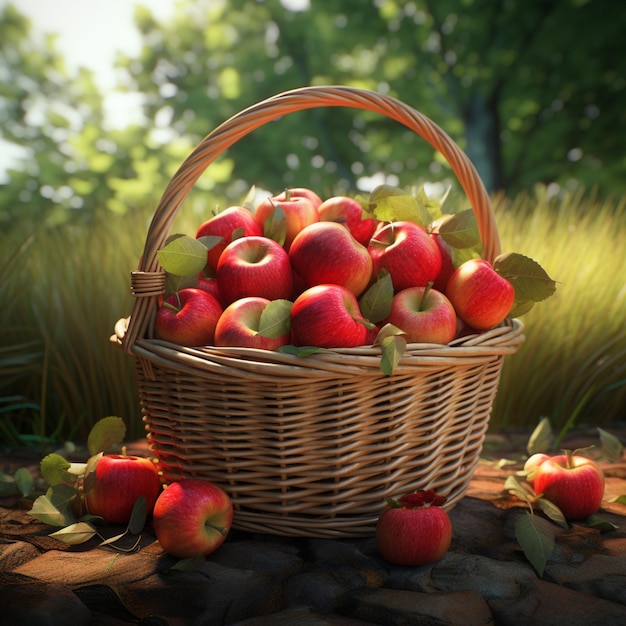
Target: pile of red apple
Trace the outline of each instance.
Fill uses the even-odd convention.
[[[487,261],[473,257],[454,267],[450,247],[436,230],[407,219],[384,221],[365,211],[359,200],[337,195],[323,201],[314,191],[303,188],[294,188],[263,200],[253,210],[235,205],[211,217],[198,228],[195,239],[207,246],[207,264],[194,279],[194,286],[181,288],[161,302],[155,321],[156,338],[187,346],[228,346],[276,350],[286,345],[340,348],[373,345],[381,328],[390,325],[410,343],[448,344],[462,333],[479,332],[498,326],[510,313],[515,299],[514,286]],[[389,290],[380,287],[386,279]]]

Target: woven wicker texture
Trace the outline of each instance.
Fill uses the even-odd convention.
[[[376,520],[388,497],[397,497],[413,490],[431,488],[448,497],[448,509],[463,496],[480,455],[504,356],[514,353],[524,338],[520,321],[509,322],[489,332],[459,340],[448,346],[411,344],[392,377],[380,373],[380,351],[372,347],[327,351],[305,358],[252,349],[188,348],[153,339],[152,328],[160,294],[164,293],[165,275],[158,264],[157,253],[168,235],[173,220],[199,175],[227,148],[259,126],[291,112],[323,106],[342,106],[376,111],[410,128],[444,155],[464,190],[477,217],[485,258],[492,261],[501,249],[488,195],[471,162],[442,129],[414,109],[390,97],[348,87],[309,87],[280,94],[240,112],[209,134],[181,166],[166,188],[149,228],[139,269],[131,274],[131,286],[136,302],[122,341],[125,349],[136,357],[140,399],[152,448],[159,460],[166,480],[200,476],[223,486],[232,498],[235,511],[233,527],[243,530],[289,536],[347,537],[373,535]]]

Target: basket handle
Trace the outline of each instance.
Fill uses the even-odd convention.
[[[206,168],[228,148],[255,129],[289,113],[312,108],[339,106],[363,109],[379,113],[402,124],[419,135],[444,156],[467,196],[475,214],[483,248],[483,257],[492,262],[500,252],[500,242],[489,197],[475,168],[467,156],[441,128],[427,117],[395,98],[361,89],[342,86],[302,87],[278,94],[243,110],[224,122],[203,139],[182,164],[168,184],[152,218],[138,270],[131,273],[131,292],[136,298],[130,320],[123,339],[124,350],[130,352],[136,339],[152,334],[152,324],[159,296],[165,291],[165,274],[158,264],[157,253],[167,238],[171,225],[186,197]]]

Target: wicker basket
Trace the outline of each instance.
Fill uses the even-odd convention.
[[[516,319],[488,332],[458,340],[449,346],[411,344],[392,377],[381,374],[379,349],[367,347],[329,351],[305,358],[254,349],[188,348],[154,339],[152,329],[159,296],[164,292],[165,276],[156,259],[174,218],[199,176],[222,152],[256,128],[290,112],[319,107],[340,106],[374,111],[399,122],[425,139],[446,158],[464,190],[476,215],[485,257],[492,261],[501,249],[488,194],[468,158],[438,126],[408,105],[383,95],[346,87],[308,87],[276,95],[237,114],[210,133],[184,162],[167,187],[151,223],[139,269],[131,274],[135,304],[123,338],[124,349],[136,356],[140,399],[152,450],[159,459],[166,481],[198,476],[221,485],[232,496],[235,529],[286,536],[333,537],[371,536],[386,498],[429,487],[448,497],[447,508],[451,508],[465,493],[481,451],[504,356],[515,352],[524,338],[521,325]]]

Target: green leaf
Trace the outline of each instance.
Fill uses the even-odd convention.
[[[78,491],[75,487],[65,484],[59,484],[52,487],[46,492],[46,496],[57,510],[61,512],[65,516],[66,524],[74,522],[75,518],[73,511],[73,502],[78,495]]]
[[[547,521],[529,513],[527,513],[517,519],[515,525],[515,532],[516,538],[526,557],[537,572],[541,578],[548,560],[554,549],[554,529]]]
[[[200,569],[205,562],[205,557],[202,555],[195,555],[195,556],[182,559],[178,560],[170,569],[180,571],[195,571]]]
[[[556,289],[556,282],[550,278],[543,268],[534,260],[518,253],[509,253],[498,256],[495,260],[493,266],[496,272],[506,279],[513,285],[515,292],[515,300],[522,303],[531,302],[540,302],[553,295]]]
[[[611,522],[597,515],[592,515],[586,520],[586,524],[591,527],[599,530],[602,532],[609,532],[614,531],[619,529],[619,527]]]
[[[381,361],[380,366],[381,372],[385,375],[392,375],[406,350],[406,335],[401,329],[391,324],[385,324],[378,333],[374,345],[379,345],[381,349]]]
[[[46,495],[42,495],[35,500],[29,514],[33,517],[46,524],[58,527],[63,527],[67,525],[66,517],[62,512],[58,510]]]
[[[438,231],[446,243],[454,248],[461,249],[474,248],[482,243],[481,242],[475,215],[473,209],[469,209],[451,215],[442,220],[438,227]]]
[[[615,502],[619,504],[626,505],[626,494],[618,496],[610,500],[610,502]]]
[[[370,195],[370,205],[372,206],[375,217],[379,220],[387,222],[396,221],[410,221],[425,227],[432,221],[431,216],[426,205],[417,198],[402,190],[386,185],[381,185],[373,190]]]
[[[207,259],[207,249],[203,243],[193,237],[184,235],[174,239],[165,245],[162,249],[157,252],[157,257],[160,264],[166,272],[180,276],[185,276],[198,275],[206,265]]]
[[[598,432],[601,440],[601,448],[603,456],[610,462],[615,462],[623,455],[623,446],[619,439],[607,431],[601,428],[598,428]]]
[[[128,525],[128,531],[133,534],[136,535],[140,533],[144,527],[147,516],[147,502],[145,496],[140,495],[134,504]]]
[[[93,488],[95,484],[95,471],[97,464],[104,454],[101,452],[94,455],[88,459],[85,470],[83,484],[83,488],[84,494],[89,493]]]
[[[552,438],[552,430],[549,418],[543,416],[533,431],[528,441],[526,449],[529,456],[538,453],[545,453],[550,449]]]
[[[67,460],[57,453],[51,453],[44,457],[40,463],[40,469],[43,480],[51,486],[66,482],[74,482],[77,477],[68,472],[71,465]]]
[[[89,540],[96,534],[96,530],[91,526],[84,522],[77,522],[66,527],[58,531],[53,532],[49,536],[57,539],[69,545],[75,545],[83,543]]]
[[[266,306],[261,315],[258,332],[261,336],[271,338],[277,338],[289,333],[291,327],[290,314],[293,303],[285,299],[278,299],[272,301]]]
[[[94,455],[100,452],[105,452],[113,446],[121,443],[124,439],[126,432],[126,427],[123,420],[119,417],[114,416],[110,416],[101,419],[94,424],[88,436],[87,445],[90,454]]]
[[[315,346],[296,346],[289,344],[281,347],[276,351],[286,354],[290,354],[300,358],[305,358],[324,351],[326,349]]]
[[[511,493],[520,499],[525,501],[530,507],[534,498],[534,492],[530,491],[528,488],[523,485],[512,475],[509,475],[505,481],[504,488]]]
[[[278,203],[263,225],[264,236],[269,238],[275,241],[281,245],[285,243],[287,229],[286,222],[286,217],[283,209]]]
[[[31,494],[34,488],[34,480],[32,475],[27,468],[22,467],[17,470],[15,474],[15,481],[18,488],[22,495],[26,497]]]
[[[204,245],[208,252],[217,245],[224,241],[224,237],[216,235],[207,235],[198,238],[197,240]]]
[[[14,477],[8,474],[4,473],[0,473],[0,497],[4,497],[8,496],[17,495],[20,491],[18,486]]]
[[[387,318],[391,310],[392,301],[394,293],[393,286],[390,274],[387,271],[383,276],[376,281],[363,295],[360,299],[359,303],[361,311],[364,317],[374,323],[379,322]]]
[[[535,501],[546,516],[564,528],[568,528],[569,526],[567,521],[558,506],[549,500],[542,496],[537,498]]]
[[[166,274],[165,295],[167,297],[185,288],[192,288],[197,286],[198,279],[197,275],[181,276],[169,273]]]

